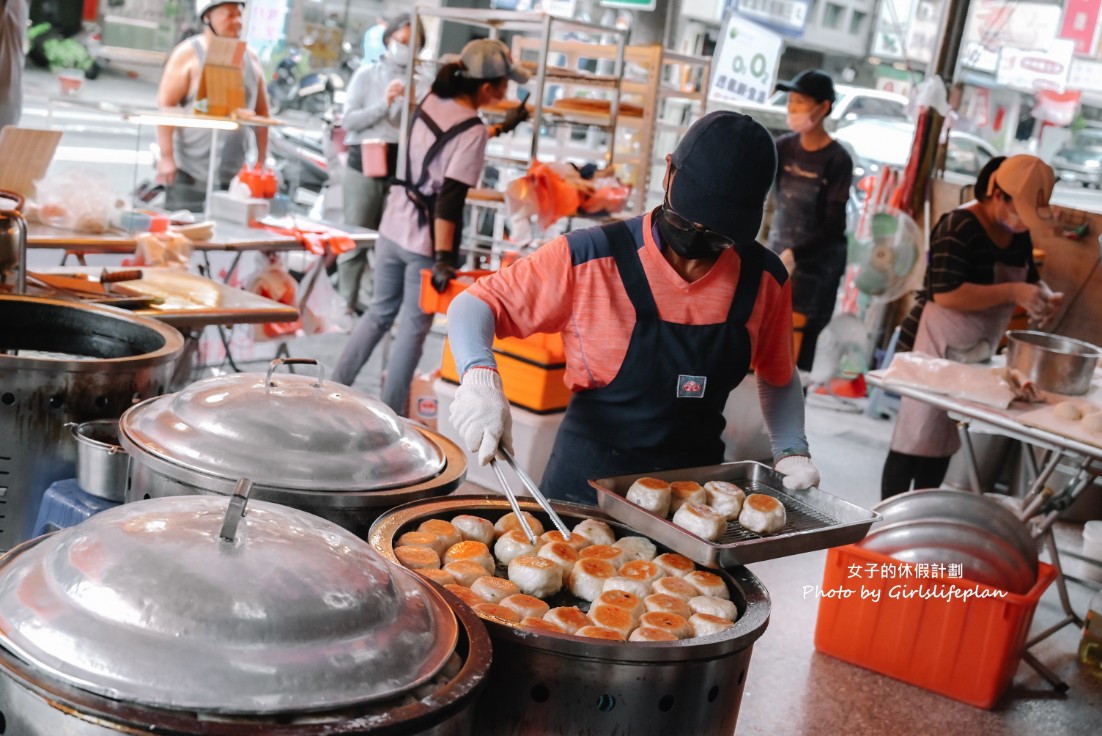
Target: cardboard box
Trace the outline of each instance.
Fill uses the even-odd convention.
[[[212,192],[210,206],[211,212],[209,216],[213,218],[248,226],[252,221],[261,219],[267,216],[270,210],[270,200],[261,198],[241,198],[233,196],[227,192]]]
[[[244,64],[246,49],[246,43],[235,39],[214,37],[210,41],[202,70],[194,107],[195,112],[221,117],[227,117],[237,110],[245,107]]]

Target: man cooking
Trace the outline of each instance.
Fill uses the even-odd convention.
[[[776,463],[789,489],[805,489],[819,482],[819,473],[811,461],[804,432],[803,397],[793,358],[791,297],[787,273],[778,256],[754,241],[777,164],[776,148],[767,130],[747,115],[718,110],[696,122],[667,161],[664,203],[651,212],[628,221],[567,233],[502,271],[480,280],[454,301],[448,315],[450,345],[462,378],[451,408],[451,420],[468,448],[484,465],[493,458],[500,443],[511,446],[511,415],[491,350],[492,338],[562,332],[566,353],[566,382],[574,392],[558,434],[541,488],[551,498],[594,504],[596,496],[586,482],[592,478],[714,464],[723,461],[723,410],[728,396],[752,367],[757,375],[760,400]]]
[[[242,16],[245,0],[196,0],[196,15],[206,28],[202,33],[179,44],[171,53],[166,63],[158,92],[158,106],[162,108],[181,107],[189,111],[194,104],[210,40],[216,37],[240,39],[243,28]],[[204,209],[212,134],[210,129],[160,126],[157,131],[160,152],[157,180],[166,186],[166,206],[169,210],[186,209],[197,211]],[[225,189],[245,161],[248,145],[246,128],[223,132],[218,137],[220,149],[215,171],[217,188]],[[246,107],[260,117],[267,116],[269,111],[263,71],[255,54],[248,50],[243,61]],[[257,161],[263,163],[267,154],[268,131],[262,126],[252,127],[256,139]]]

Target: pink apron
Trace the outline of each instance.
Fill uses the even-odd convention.
[[[937,357],[969,363],[982,362],[992,358],[1016,305],[1007,304],[980,310],[964,312],[937,306],[932,298],[924,306],[915,339],[914,351]],[[961,447],[955,424],[944,411],[917,400],[904,397],[901,402],[891,443],[891,450],[912,455],[927,457],[950,457]],[[1024,282],[1029,269],[996,263],[993,283]]]

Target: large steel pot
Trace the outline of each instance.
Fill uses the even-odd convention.
[[[469,734],[474,700],[489,667],[490,645],[483,624],[454,600],[412,573],[384,560],[362,540],[329,522],[281,505],[246,500],[239,494],[231,501],[207,497],[159,499],[126,505],[101,513],[77,526],[27,542],[0,560],[0,715],[3,732],[31,736],[132,733],[201,734],[208,736],[313,736],[351,734]]]
[[[372,522],[384,511],[411,500],[445,495],[459,486],[466,474],[466,461],[460,448],[442,435],[402,419],[381,402],[343,385],[325,381],[315,360],[274,361],[267,374],[243,373],[197,381],[179,392],[146,401],[129,409],[120,420],[120,442],[131,456],[127,501],[178,495],[210,494],[231,495],[237,479],[245,476],[253,480],[253,497],[292,506],[332,521],[364,538]],[[319,375],[273,374],[284,363],[310,363]]]
[[[490,734],[602,734],[728,736],[734,732],[753,644],[765,632],[770,608],[767,590],[750,571],[742,567],[729,570],[712,570],[724,578],[741,615],[735,626],[722,634],[672,643],[608,642],[567,635],[541,634],[496,620],[485,620],[493,642],[494,658],[488,682],[477,706],[475,732]],[[461,496],[410,503],[387,513],[371,528],[370,544],[391,560],[395,539],[430,518],[450,519],[459,514],[473,514],[494,520],[511,510],[507,500],[492,496]],[[557,513],[570,525],[590,517],[607,522],[620,536],[638,534],[594,507],[554,502]],[[551,529],[550,520],[535,502],[520,501],[520,505]]]
[[[1019,370],[1044,390],[1067,395],[1081,395],[1088,392],[1097,362],[1102,355],[1102,349],[1089,343],[1074,339],[1042,332],[1023,330],[1011,330],[1006,333],[1008,341],[1007,358],[1008,367]]]
[[[183,339],[177,330],[157,321],[138,317],[119,309],[50,299],[0,295],[0,479],[0,485],[5,489],[4,512],[0,519],[0,550],[6,550],[31,536],[44,492],[53,482],[76,475],[76,445],[69,424],[102,418],[117,418],[136,401],[160,394],[169,383],[174,363],[183,349]]]

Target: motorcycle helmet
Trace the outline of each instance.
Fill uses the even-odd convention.
[[[245,0],[195,0],[195,9],[196,15],[200,20],[205,22],[205,16],[208,11],[220,5],[229,4],[236,4],[245,7]]]

